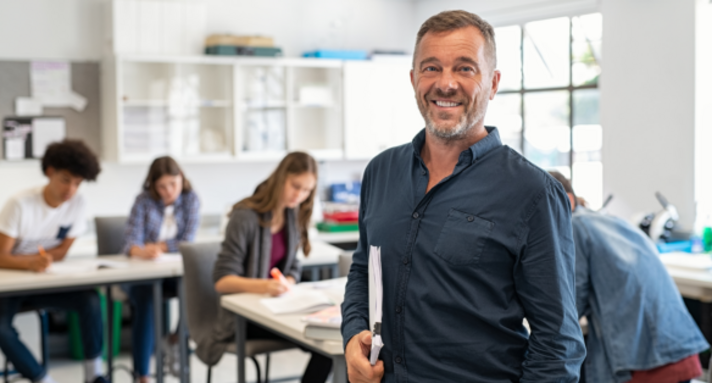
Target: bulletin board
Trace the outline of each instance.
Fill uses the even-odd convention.
[[[82,139],[97,155],[101,157],[101,109],[100,62],[72,62],[71,67],[71,80],[72,90],[80,94],[88,100],[86,108],[81,112],[68,108],[54,108],[44,107],[43,116],[57,116],[65,118],[67,138]],[[0,121],[6,117],[15,116],[15,98],[20,97],[27,97],[31,96],[30,85],[30,61],[0,61]],[[0,145],[0,161],[2,161],[2,145]]]

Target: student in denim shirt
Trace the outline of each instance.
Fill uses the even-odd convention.
[[[141,193],[137,197],[132,208],[125,232],[125,252],[132,257],[147,259],[154,259],[164,253],[174,253],[179,251],[178,247],[181,242],[192,242],[198,227],[200,202],[191,185],[174,159],[168,156],[155,159],[151,165]],[[154,348],[153,294],[151,285],[139,284],[128,286],[128,293],[133,306],[132,345],[134,368],[140,382],[147,382],[150,357]],[[174,334],[163,346],[170,349],[167,353],[169,360],[168,365],[172,373],[177,376],[179,368],[177,354],[177,338]],[[172,292],[176,291],[176,281],[166,281],[163,286],[164,291]]]
[[[676,286],[658,257],[658,253],[652,241],[640,230],[621,219],[597,213],[578,205],[577,200],[569,181],[558,172],[549,173],[563,185],[569,196],[574,214],[572,222],[576,249],[576,292],[579,317],[586,316],[589,323],[588,354],[585,364],[586,383],[610,382],[619,383],[625,382],[636,383],[648,382],[665,383],[688,382],[702,373],[698,353],[710,347],[685,307]]]

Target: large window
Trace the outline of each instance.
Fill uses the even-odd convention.
[[[601,42],[602,20],[600,13],[574,17],[564,17],[499,28],[495,29],[498,66],[502,74],[499,93],[490,104],[485,123],[498,127],[504,143],[519,151],[535,164],[547,170],[557,170],[570,178],[577,193],[588,201],[592,208],[600,208],[602,201],[602,168],[601,161],[602,131],[599,119],[599,98],[598,83],[601,70]]]

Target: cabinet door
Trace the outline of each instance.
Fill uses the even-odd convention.
[[[409,75],[411,67],[407,61],[394,63],[387,62],[351,61],[344,64],[344,110],[345,154],[347,159],[367,159],[390,147],[410,142],[415,134],[425,125],[418,109]]]

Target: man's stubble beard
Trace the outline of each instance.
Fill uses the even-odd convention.
[[[483,120],[487,109],[488,94],[477,94],[478,98],[474,106],[465,110],[457,124],[451,128],[443,128],[436,125],[431,117],[432,109],[428,109],[429,101],[425,100],[418,100],[417,104],[426,123],[426,130],[435,137],[446,142],[451,142],[464,139],[472,129],[474,127]],[[454,94],[446,94],[440,90],[436,90],[436,94],[444,98],[451,97]]]

